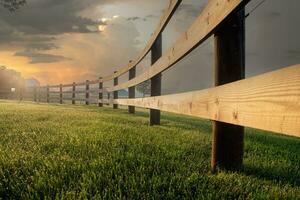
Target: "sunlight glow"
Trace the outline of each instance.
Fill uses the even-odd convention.
[[[105,30],[106,28],[106,26],[104,25],[99,25],[98,28],[99,31],[101,32]]]
[[[101,18],[101,21],[104,23],[108,21],[110,21],[110,19],[108,18]]]

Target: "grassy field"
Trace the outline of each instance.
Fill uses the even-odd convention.
[[[0,100],[0,199],[140,199],[300,199],[300,140],[250,129],[246,129],[245,144],[245,154],[244,169],[238,173],[226,172],[222,171],[216,175],[210,173],[211,131],[211,123],[207,121],[163,113],[162,126],[148,127],[147,112],[141,111],[134,115],[127,114],[126,110],[113,110],[109,108],[100,109],[95,107],[50,105],[24,103],[20,104]]]

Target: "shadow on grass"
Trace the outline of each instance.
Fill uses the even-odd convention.
[[[246,129],[246,134],[245,141],[249,146],[247,150],[251,154],[255,153],[257,158],[250,163],[245,164],[242,173],[249,176],[253,176],[262,179],[279,182],[292,185],[293,186],[300,187],[300,140],[296,138],[284,136],[277,134],[259,130],[253,129]]]
[[[187,116],[182,116],[174,114],[167,113],[163,112],[161,116],[161,126],[174,128],[178,128],[184,130],[199,130],[203,133],[211,134],[211,122],[208,120],[199,119]],[[144,111],[138,111],[133,115],[128,113],[127,110],[122,110],[121,114],[133,116],[133,117],[136,116],[145,118],[149,118],[149,114],[146,110]]]
[[[300,173],[296,174],[297,170],[298,169],[290,169],[274,167],[262,167],[248,164],[244,164],[244,169],[240,172],[243,174],[254,177],[264,180],[266,180],[278,183],[288,184],[294,187],[299,187],[300,185]]]
[[[195,129],[199,130],[203,133],[207,134],[211,134],[212,130],[211,121],[207,120],[200,119],[189,117],[184,117],[177,115],[169,114],[165,114],[163,115],[162,116],[162,120],[166,120],[168,122],[172,122],[170,123],[164,124],[162,125],[171,126],[175,126],[181,129],[187,130],[191,130]]]

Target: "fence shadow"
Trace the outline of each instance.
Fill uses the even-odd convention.
[[[278,183],[288,184],[294,187],[299,187],[300,185],[300,174],[294,173],[297,172],[297,169],[292,170],[294,169],[280,168],[281,169],[274,167],[263,167],[252,164],[244,164],[244,169],[240,172],[245,175],[255,177],[259,179],[266,180]]]
[[[275,134],[271,134],[266,132],[253,129],[246,129],[246,135],[245,139],[246,143],[246,156],[248,151],[256,153],[260,159],[250,162],[245,162],[243,170],[240,172],[248,176],[252,176],[261,179],[283,183],[298,187],[300,186],[300,147],[300,140],[292,137],[283,136]],[[248,158],[252,157],[250,154]]]
[[[212,128],[210,120],[206,120],[198,118],[185,116],[168,113],[163,112],[161,116],[161,126],[176,128],[182,129],[185,130],[198,130],[206,134],[211,134]],[[131,115],[134,117],[134,116],[146,118],[147,118],[147,121],[149,117],[149,113],[145,111],[139,111],[136,111],[135,115]],[[128,115],[128,114],[127,110],[122,110],[122,114]]]

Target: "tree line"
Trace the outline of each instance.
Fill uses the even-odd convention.
[[[18,9],[26,4],[26,0],[0,0],[0,5],[5,8],[12,12],[16,11]]]

